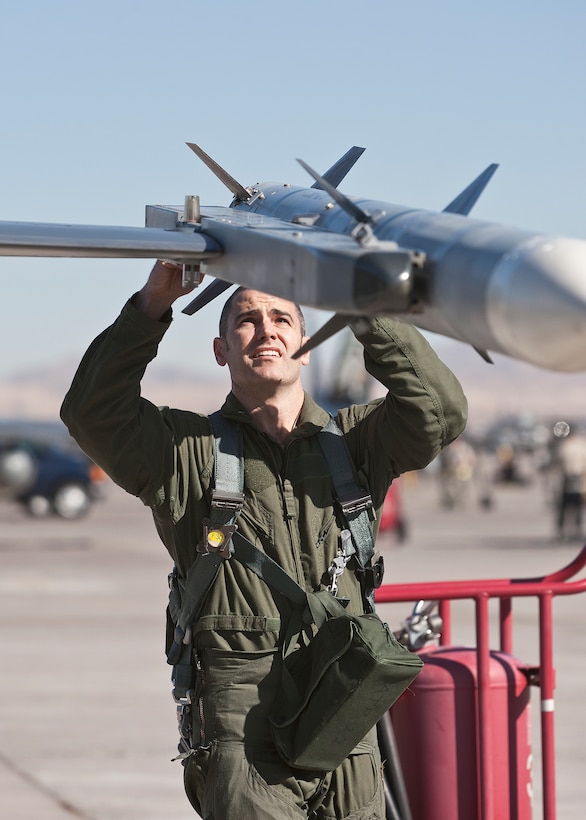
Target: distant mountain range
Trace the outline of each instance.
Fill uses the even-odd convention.
[[[58,420],[60,406],[69,387],[79,360],[64,360],[49,368],[23,370],[0,379],[0,418],[10,419]],[[143,382],[143,395],[157,405],[169,405],[207,413],[216,409],[229,390],[225,372],[218,369],[218,377],[196,377],[193,369],[158,368],[155,362],[149,369]]]
[[[471,348],[444,338],[432,341],[442,359],[450,366],[462,383],[469,400],[469,429],[478,432],[505,415],[525,415],[540,419],[586,419],[586,373],[576,374],[552,373],[499,356],[494,356],[495,365],[486,364]],[[66,359],[47,369],[20,371],[0,380],[0,418],[51,420],[58,418],[59,407],[68,388],[78,362]],[[157,405],[163,404],[209,413],[220,405],[229,389],[225,370],[218,370],[218,376],[196,376],[192,368],[158,368],[156,362],[149,369],[143,383],[143,394]]]

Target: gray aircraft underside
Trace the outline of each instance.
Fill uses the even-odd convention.
[[[586,370],[586,240],[545,235],[469,218],[469,213],[497,167],[492,164],[440,213],[344,195],[336,188],[364,149],[352,148],[322,176],[301,162],[315,180],[311,188],[277,183],[260,183],[245,189],[196,145],[188,144],[230,189],[234,197],[230,207],[200,207],[196,197],[187,197],[184,208],[146,207],[146,227],[127,227],[18,222],[0,222],[0,256],[163,258],[183,263],[187,281],[197,265],[215,279],[183,312],[193,313],[232,284],[247,286],[336,314],[312,339],[312,346],[361,316],[392,315],[420,327],[469,343],[489,361],[489,350],[553,370],[571,372]]]

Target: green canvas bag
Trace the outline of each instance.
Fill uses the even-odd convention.
[[[305,769],[331,771],[338,767],[416,677],[423,665],[421,658],[398,643],[388,626],[374,612],[356,616],[348,615],[342,605],[328,590],[307,594],[308,607],[304,611],[298,609],[290,625],[281,651],[282,667],[282,685],[280,695],[269,718],[274,742],[281,757],[291,766]],[[306,623],[309,611],[312,623]]]

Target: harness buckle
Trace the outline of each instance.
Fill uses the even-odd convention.
[[[332,594],[337,595],[338,588],[337,579],[344,571],[350,559],[355,552],[350,530],[345,529],[340,532],[340,546],[337,554],[330,565],[327,572],[330,578],[330,582],[328,589]]]
[[[212,500],[211,507],[218,509],[224,509],[238,511],[242,509],[245,497],[243,493],[239,492],[233,492],[222,490],[216,490],[214,489],[212,493]]]
[[[235,524],[229,524],[212,526],[209,519],[203,519],[203,536],[196,548],[197,553],[209,554],[217,552],[225,559],[230,559],[232,554],[231,543],[231,538],[233,534],[239,527]]]
[[[344,515],[348,515],[364,511],[373,509],[373,503],[371,495],[365,492],[360,492],[358,493],[354,493],[338,498],[338,502]]]
[[[193,748],[192,723],[192,690],[188,690],[184,697],[174,697],[176,705],[176,712],[178,724],[179,738],[179,742],[178,749],[180,753],[185,753],[190,752]]]
[[[378,589],[382,584],[384,573],[384,560],[382,555],[379,555],[374,563],[366,569],[366,573],[369,584],[373,589]]]
[[[331,564],[327,571],[330,578],[330,585],[327,587],[330,592],[335,595],[338,588],[337,579],[344,571],[347,563],[349,559],[342,555],[338,554]]]
[[[382,584],[384,573],[384,561],[383,557],[379,555],[374,563],[369,566],[363,568],[359,566],[356,570],[357,575],[361,576],[366,587],[371,590],[378,589]]]

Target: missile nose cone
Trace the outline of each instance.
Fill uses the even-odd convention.
[[[520,246],[505,258],[494,272],[488,292],[488,319],[495,337],[509,354],[542,367],[565,372],[586,371],[586,241],[577,239],[536,237]]]

